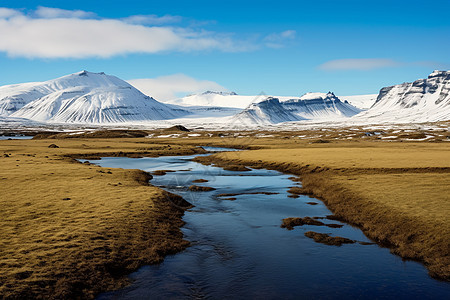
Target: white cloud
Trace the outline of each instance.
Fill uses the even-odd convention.
[[[190,93],[194,93],[203,92],[207,90],[220,91],[228,91],[226,88],[213,81],[199,80],[183,74],[175,74],[171,75],[145,79],[136,79],[128,80],[129,83],[145,94],[161,101],[174,99]]]
[[[264,39],[265,42],[267,47],[274,48],[281,48],[285,46],[286,41],[293,40],[296,38],[296,31],[294,30],[288,30],[278,33],[274,33],[266,36]]]
[[[0,52],[4,52],[13,57],[44,58],[65,58],[110,57],[116,55],[132,53],[156,53],[166,51],[176,51],[185,52],[190,51],[213,50],[228,52],[248,51],[257,48],[248,42],[234,40],[231,35],[179,27],[149,26],[130,24],[120,19],[107,19],[89,18],[90,13],[82,11],[69,11],[58,9],[40,7],[34,14],[26,15],[17,10],[0,10],[0,17]]]
[[[39,6],[35,12],[35,15],[40,18],[88,18],[93,17],[96,15],[93,13],[80,10],[67,10],[56,8],[45,7]]]
[[[319,66],[319,69],[330,71],[331,70],[369,70],[381,68],[400,66],[402,64],[391,59],[375,58],[369,59],[343,59],[333,60],[326,62]]]
[[[21,15],[21,12],[17,10],[6,8],[0,7],[0,19],[6,19],[8,18],[17,16]]]
[[[182,18],[183,17],[177,16],[166,15],[159,17],[161,16],[153,15],[135,15],[130,17],[122,18],[124,22],[132,24],[156,25],[168,24],[181,22]]]

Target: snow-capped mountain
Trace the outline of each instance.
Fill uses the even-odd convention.
[[[39,122],[89,124],[140,123],[158,120],[157,125],[163,120],[175,119],[192,124],[201,124],[205,123],[229,125],[276,124],[285,122],[306,121],[330,122],[337,121],[348,124],[365,123],[397,123],[428,122],[450,120],[450,71],[434,71],[428,78],[389,87],[382,88],[375,101],[374,95],[345,96],[338,97],[331,93],[308,93],[300,97],[241,96],[231,92],[214,92],[210,91],[173,100],[168,103],[161,103],[149,96],[145,95],[128,83],[114,76],[83,71],[49,81],[19,84],[0,87],[0,117],[12,120],[16,123],[26,119]]]
[[[266,96],[244,96],[238,95],[233,92],[221,92],[207,91],[200,94],[195,94],[172,100],[164,101],[167,103],[183,106],[200,106],[223,107],[228,107],[239,108],[243,109],[249,106],[251,103],[258,102],[266,98]]]
[[[95,73],[83,71],[45,82],[29,83],[0,87],[0,115],[13,117],[24,118],[42,122],[69,123],[115,123],[135,121],[173,119],[190,113],[183,109],[161,103],[150,97],[145,95],[126,82],[114,76],[107,75],[103,73]]]
[[[360,95],[342,96],[338,96],[341,100],[345,102],[346,101],[352,105],[360,109],[366,110],[370,108],[375,102],[377,98],[378,94],[368,94],[364,95]]]
[[[270,97],[263,101],[253,104],[232,118],[234,122],[249,124],[273,124],[285,122],[309,120],[320,121],[332,121],[332,120],[348,118],[357,114],[362,111],[347,102],[343,102],[332,93],[308,93],[299,98],[281,100],[277,98]]]
[[[283,106],[288,110],[303,119],[324,119],[347,118],[357,114],[362,111],[346,101],[343,102],[331,92],[325,93],[307,93],[298,99],[294,99],[282,101]]]
[[[410,83],[406,83],[382,88],[374,105],[368,110],[354,117],[355,120],[364,120],[368,122],[430,122],[446,120],[450,120],[450,71],[435,71],[429,75],[427,79],[420,79]]]
[[[274,124],[284,122],[301,120],[301,118],[293,114],[288,110],[284,107],[278,98],[270,97],[258,103],[254,103],[244,110],[233,117],[233,122],[248,124]]]

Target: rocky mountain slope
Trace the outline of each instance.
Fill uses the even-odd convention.
[[[297,99],[293,99],[281,100],[277,98],[270,97],[263,101],[253,104],[232,118],[234,122],[246,124],[273,124],[285,122],[309,120],[320,121],[330,121],[334,120],[348,118],[357,114],[362,111],[347,102],[343,102],[332,93],[328,93],[308,93]]]
[[[450,119],[450,71],[435,71],[429,75],[427,79],[420,79],[410,83],[406,83],[382,88],[374,105],[368,110],[352,118],[356,120],[369,122],[430,122],[448,120]]]

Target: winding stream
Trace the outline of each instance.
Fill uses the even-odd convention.
[[[304,236],[305,231],[314,231],[348,238],[364,242],[370,242],[361,231],[346,224],[341,228],[305,225],[289,231],[280,227],[282,219],[288,217],[323,217],[332,213],[319,201],[303,195],[296,199],[288,198],[287,190],[294,184],[287,175],[271,170],[254,170],[247,172],[225,171],[221,168],[202,165],[191,161],[193,156],[150,158],[104,158],[96,163],[103,167],[137,169],[148,171],[163,170],[175,170],[163,176],[155,176],[150,183],[182,196],[196,206],[186,212],[184,218],[186,225],[182,228],[185,238],[193,244],[183,252],[169,256],[161,264],[144,267],[131,275],[134,282],[123,290],[101,294],[97,299],[165,299],[169,298],[196,299],[227,299],[259,298],[268,299],[291,298],[385,298],[418,299],[431,298],[448,299],[450,295],[450,284],[430,278],[424,266],[415,262],[404,262],[397,256],[390,254],[389,250],[375,245],[350,244],[339,247],[319,244]],[[210,181],[196,185],[213,187],[217,190],[206,192],[192,192],[187,189],[195,179],[205,179]],[[223,193],[239,193],[234,201],[218,195]],[[270,192],[279,194],[248,194],[254,192]],[[326,223],[340,223],[336,221],[320,220]],[[315,205],[306,204],[311,201],[319,203]]]

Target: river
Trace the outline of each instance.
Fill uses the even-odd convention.
[[[102,294],[97,299],[262,299],[349,298],[448,299],[450,295],[450,284],[432,279],[423,265],[416,262],[404,261],[378,245],[346,244],[339,247],[319,244],[304,236],[305,231],[312,231],[345,237],[362,242],[372,242],[358,229],[338,221],[320,220],[326,223],[343,224],[342,228],[305,225],[290,231],[279,227],[284,217],[323,217],[332,214],[321,201],[304,196],[294,199],[288,197],[287,189],[296,184],[289,179],[290,175],[271,170],[258,169],[245,172],[227,171],[217,167],[202,165],[192,161],[193,156],[175,156],[152,158],[104,158],[94,162],[103,167],[137,169],[148,171],[163,170],[174,170],[163,176],[154,176],[150,183],[180,195],[196,206],[186,212],[184,218],[186,225],[182,228],[185,238],[191,242],[191,246],[181,253],[169,256],[161,264],[144,267],[131,275],[132,284],[121,290]],[[187,189],[195,179],[204,179],[209,181],[195,185],[212,187],[217,190],[205,192],[194,192]],[[224,193],[241,195],[223,197],[217,196]],[[256,192],[269,192],[278,194],[250,194]],[[313,206],[307,202],[319,203]]]

